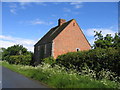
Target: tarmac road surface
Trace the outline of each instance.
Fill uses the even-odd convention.
[[[47,86],[43,85],[37,81],[30,79],[24,76],[10,70],[4,67],[2,67],[2,88],[49,88]]]

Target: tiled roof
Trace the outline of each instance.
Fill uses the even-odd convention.
[[[53,28],[49,30],[50,31],[46,33],[35,45],[44,44],[44,43],[48,43],[52,42],[52,39],[53,41],[55,37],[63,30],[64,30],[64,28],[74,19],[71,20],[67,22],[66,22],[60,26],[53,27]]]

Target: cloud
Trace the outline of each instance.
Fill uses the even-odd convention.
[[[10,10],[10,12],[13,14],[18,14],[16,13],[17,9],[17,5],[15,3],[11,3],[9,4]]]
[[[19,8],[17,9],[26,9],[27,6],[31,6],[31,3],[29,2],[19,2]]]
[[[72,2],[69,4],[74,5],[82,4],[82,2]]]
[[[83,2],[71,2],[70,5],[72,5],[77,9],[81,8],[83,6],[82,3]]]
[[[71,12],[71,9],[67,8],[63,8],[64,12]]]
[[[28,50],[33,52],[34,50],[34,45],[36,42],[37,41],[28,39],[20,38],[9,36],[0,35],[0,47],[4,47],[5,48],[18,44],[22,45],[28,49]]]
[[[113,37],[116,32],[117,31],[115,31],[110,28],[89,28],[91,29],[84,30],[84,31],[88,37],[94,36],[95,32],[94,34],[94,31],[99,31],[97,32],[102,31],[103,36],[105,36],[107,34],[111,34]]]
[[[17,14],[17,10],[18,11],[22,9],[26,9],[26,8],[31,6],[34,5],[32,4],[45,6],[48,5],[43,2],[29,2],[29,0],[25,0],[27,1],[25,3],[24,0],[22,1],[17,3],[13,2],[9,3],[10,12],[14,14]]]
[[[21,24],[25,24],[34,25],[52,25],[53,23],[54,22],[49,22],[41,20],[39,18],[37,19],[24,21],[20,21]]]
[[[18,14],[16,12],[16,9],[10,9],[10,12],[14,14]]]
[[[41,24],[47,24],[45,22],[38,19],[36,19],[29,22],[34,25]]]
[[[17,8],[17,5],[14,3],[10,3],[9,6],[11,8]]]
[[[16,0],[19,2],[36,2],[41,0]]]
[[[105,36],[107,35],[105,34],[111,34],[111,36],[114,36],[117,31],[113,30],[113,27],[109,27],[111,28],[91,28],[84,30],[83,31],[87,38],[88,38],[88,42],[89,41],[91,45],[93,45],[95,40],[94,37],[95,34],[94,31],[99,31],[97,32],[102,31],[102,35]]]
[[[79,13],[79,12],[71,10],[70,8],[63,8],[63,11],[66,12],[66,13],[65,12],[64,16],[68,16],[68,14],[66,14],[67,13],[71,13],[75,15],[78,15]]]
[[[47,6],[48,5],[43,2],[33,2],[37,5]]]
[[[88,0],[2,0],[2,2],[81,2],[79,1],[84,2],[88,2]],[[119,2],[119,0],[89,0],[89,2]]]

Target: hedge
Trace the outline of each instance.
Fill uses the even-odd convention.
[[[102,71],[100,70],[106,69],[110,71],[115,72],[119,77],[120,75],[120,71],[119,73],[120,65],[120,49],[115,49],[111,48],[105,49],[97,48],[99,49],[95,49],[87,51],[71,52],[69,52],[69,53],[58,56],[56,60],[58,64],[64,66],[68,68],[74,68],[72,69],[82,70],[82,68],[87,66],[91,69],[96,71],[97,72]]]
[[[26,65],[30,65],[31,59],[32,61],[32,56],[30,55],[17,55],[13,56],[9,56],[9,59],[7,61],[11,64],[19,64]]]

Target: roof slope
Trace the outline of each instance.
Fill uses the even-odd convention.
[[[49,30],[50,31],[46,33],[35,45],[43,44],[52,42],[52,39],[53,41],[55,37],[63,30],[64,30],[64,28],[74,19],[71,20],[67,22],[66,22],[60,26],[53,27],[53,28]]]

